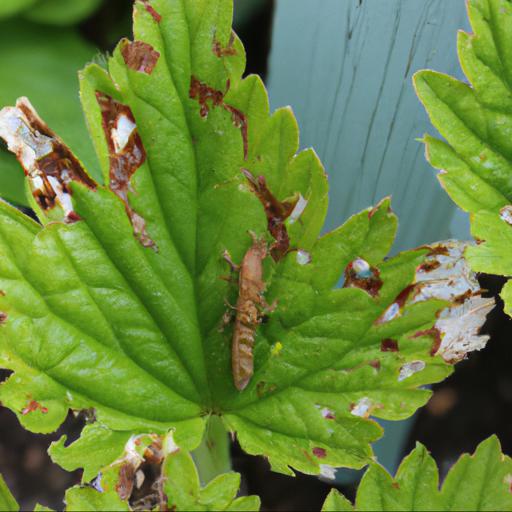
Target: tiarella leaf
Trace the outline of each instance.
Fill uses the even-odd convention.
[[[510,135],[512,124],[512,54],[510,50],[512,27],[512,8],[509,2],[502,0],[469,0],[468,12],[474,34],[459,33],[458,46],[461,65],[471,85],[460,82],[450,77],[431,71],[421,71],[415,77],[415,86],[419,97],[427,110],[434,125],[445,138],[448,144],[426,136],[425,141],[427,158],[433,166],[441,170],[438,177],[448,193],[459,206],[471,214],[473,236],[481,243],[468,249],[469,260],[475,271],[512,276],[512,265],[506,249],[512,222],[512,146]],[[508,285],[503,294],[506,312],[510,313],[511,306]]]
[[[270,113],[263,81],[253,76],[241,79],[246,60],[241,42],[231,32],[232,0],[136,0],[134,8],[134,41],[122,40],[108,63],[108,71],[91,64],[81,75],[81,99],[106,186],[92,182],[64,144],[36,118],[20,124],[21,115],[14,109],[16,125],[29,131],[10,131],[13,109],[3,110],[2,133],[25,165],[32,181],[45,178],[52,186],[37,197],[43,228],[5,204],[0,204],[0,307],[5,321],[0,330],[2,364],[15,372],[0,389],[1,401],[16,412],[25,426],[40,433],[55,430],[70,409],[93,409],[98,424],[85,430],[83,438],[66,448],[62,439],[51,451],[64,468],[84,467],[87,479],[119,452],[120,443],[132,434],[173,431],[177,444],[192,450],[200,443],[208,416],[220,415],[227,429],[234,431],[247,452],[266,455],[275,470],[291,473],[293,469],[331,477],[336,466],[364,467],[372,458],[370,444],[381,435],[381,429],[369,416],[398,420],[410,416],[431,394],[420,387],[445,378],[452,368],[434,354],[436,316],[455,296],[410,301],[420,266],[430,254],[428,247],[386,259],[398,227],[388,199],[348,220],[343,226],[319,238],[327,207],[327,182],[323,167],[311,149],[298,154],[298,128],[290,108]],[[251,233],[273,256],[256,262],[261,274],[253,306],[259,306],[255,326],[239,321],[221,331],[228,303],[237,304],[239,288],[223,279],[230,270],[222,255],[228,250],[234,263],[241,263],[251,247]],[[230,342],[243,326],[255,337],[254,374],[244,392],[236,390],[231,373]],[[254,498],[242,499],[239,506],[254,507]],[[87,488],[73,491],[72,496],[97,492]],[[215,480],[203,493],[217,495]],[[101,443],[96,436],[101,429],[109,429]],[[53,155],[58,165],[47,166],[48,155]],[[33,156],[34,139],[43,149]],[[66,194],[56,200],[51,193],[61,190]]]

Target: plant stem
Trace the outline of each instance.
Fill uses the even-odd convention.
[[[215,415],[211,415],[207,423],[204,437],[201,444],[192,454],[198,470],[199,475],[202,485],[209,483],[212,479],[221,474],[231,470],[230,445],[228,434],[219,416]]]

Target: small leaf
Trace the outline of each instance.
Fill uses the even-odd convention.
[[[95,423],[84,428],[79,439],[70,445],[65,447],[66,436],[55,442],[50,446],[49,450],[52,460],[68,471],[73,471],[79,468],[83,468],[83,481],[88,482],[97,476],[101,468],[106,466],[118,458],[123,454],[124,448],[127,442],[130,437],[130,433],[112,431]]]
[[[236,473],[228,473],[220,475],[213,480],[205,487],[201,489],[196,468],[189,453],[180,450],[168,455],[164,463],[163,473],[165,477],[164,489],[168,499],[168,505],[170,509],[183,510],[203,510],[207,511],[228,510],[246,510],[255,511],[259,510],[259,498],[255,496],[244,497],[235,499],[240,485],[240,475]]]
[[[19,506],[8,488],[2,476],[0,474],[0,510],[11,511],[19,511]]]
[[[98,512],[107,510],[128,511],[129,509],[127,504],[122,502],[115,493],[101,493],[95,489],[91,488],[83,488],[74,486],[67,491],[65,496],[66,512]]]
[[[322,512],[349,512],[354,510],[352,503],[343,496],[340,492],[335,489],[332,489],[326,499],[324,503],[322,508]]]

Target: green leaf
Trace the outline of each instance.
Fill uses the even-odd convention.
[[[65,496],[66,512],[97,512],[110,510],[121,511],[129,511],[128,505],[119,499],[115,492],[101,493],[92,488],[85,488],[76,486],[68,489]]]
[[[218,415],[248,453],[267,456],[274,470],[293,474],[291,467],[306,473],[331,475],[336,466],[364,467],[372,458],[371,443],[381,436],[381,428],[369,416],[394,420],[407,418],[431,396],[422,386],[444,379],[452,370],[441,357],[433,356],[436,316],[454,296],[411,297],[419,266],[436,252],[423,248],[387,259],[398,226],[388,199],[354,216],[339,228],[319,238],[327,207],[327,180],[321,164],[312,149],[298,154],[298,128],[290,108],[269,112],[267,93],[259,77],[241,78],[246,58],[240,42],[231,32],[232,0],[182,2],[178,0],[136,1],[133,43],[123,39],[108,62],[108,71],[91,64],[81,74],[81,99],[106,186],[95,184],[59,137],[37,117],[26,99],[0,112],[0,131],[29,173],[26,187],[42,226],[0,202],[0,309],[6,319],[0,330],[0,361],[15,373],[0,388],[1,402],[15,411],[25,427],[38,432],[55,431],[70,409],[93,409],[99,428],[113,431],[94,449],[96,427],[85,430],[84,439],[63,450],[63,439],[51,451],[66,468],[84,466],[88,477],[117,452],[118,440],[143,432],[162,433],[174,428],[177,445],[191,451],[199,445],[210,416]],[[227,304],[238,301],[238,286],[221,278],[230,272],[222,255],[228,250],[234,262],[241,262],[252,247],[249,232],[281,249],[262,262],[265,300],[276,307],[265,316],[257,312],[254,375],[242,393],[234,385],[231,370],[232,324],[222,329]],[[282,213],[293,203],[293,212]],[[344,278],[344,288],[335,289]]]
[[[349,512],[354,510],[353,504],[338,491],[336,489],[332,489],[326,499],[322,508],[322,512]]]
[[[458,510],[469,511],[474,510],[503,511],[512,509],[512,495],[511,491],[512,473],[512,459],[502,454],[499,439],[493,436],[480,444],[472,456],[466,454],[462,456],[448,474],[444,482],[441,492],[441,498],[446,510]]]
[[[77,23],[91,15],[98,7],[101,3],[101,0],[81,0],[78,2],[71,2],[68,0],[42,0],[25,12],[25,17],[31,21],[53,25],[69,25]]]
[[[446,143],[426,136],[425,140],[427,157],[432,165],[441,170],[439,180],[453,200],[463,209],[471,214],[472,235],[482,243],[466,252],[470,263],[475,271],[512,276],[512,265],[507,250],[512,220],[512,143],[509,135],[512,124],[512,53],[510,45],[512,38],[512,5],[506,0],[469,0],[468,11],[474,34],[459,33],[458,46],[461,65],[471,85],[466,84],[445,75],[431,71],[421,71],[415,77],[415,86],[420,99],[429,113],[432,123],[446,139]],[[505,301],[505,309],[509,314],[512,310],[509,284],[502,294]]]
[[[493,436],[479,445],[473,456],[463,455],[450,470],[441,489],[438,489],[438,471],[434,461],[424,446],[418,443],[415,449],[403,461],[394,479],[380,465],[373,463],[364,475],[357,492],[355,511],[395,511],[402,510],[447,511],[451,510],[472,511],[506,511],[512,508],[512,495],[510,488],[512,477],[512,459],[502,454],[500,444],[497,438]],[[332,490],[324,505],[324,510],[341,511],[349,510],[346,500]]]
[[[372,510],[441,510],[441,505],[438,498],[438,472],[434,461],[427,451],[425,447],[418,443],[416,448],[401,464],[394,479],[379,465],[373,464],[363,477],[358,490],[356,501],[356,509],[361,511]]]
[[[19,506],[18,504],[12,495],[5,482],[2,476],[0,474],[0,510],[11,511],[19,511]]]
[[[5,21],[0,24],[0,67],[2,71],[2,81],[0,89],[0,105],[12,104],[19,96],[28,96],[43,117],[59,132],[89,170],[93,176],[99,177],[96,158],[88,136],[76,90],[78,84],[76,72],[95,55],[96,51],[73,31],[62,28],[57,31],[19,20],[14,23]],[[27,205],[23,184],[23,175],[14,156],[6,152],[2,147],[0,151],[0,194],[6,199],[22,205]],[[4,6],[4,0],[0,4]],[[73,4],[79,2],[67,2]]]
[[[69,446],[65,446],[66,436],[55,442],[50,446],[49,453],[54,461],[68,471],[73,471],[79,468],[83,468],[83,482],[91,481],[99,473],[101,469],[109,464],[118,458],[123,454],[125,445],[130,437],[130,433],[126,432],[116,432],[97,424],[93,424],[85,427],[83,430],[80,438]]]
[[[35,4],[39,0],[3,0],[0,4],[0,19],[8,17],[14,15]]]
[[[169,509],[203,511],[238,510],[255,511],[259,510],[260,503],[258,496],[252,496],[235,499],[240,485],[240,475],[236,473],[226,473],[218,476],[205,487],[201,488],[197,471],[190,454],[181,450],[168,455],[164,463],[163,473],[165,477],[164,489],[168,500]]]
[[[51,509],[47,507],[40,504],[36,504],[35,509],[34,507],[34,512],[54,512],[53,509]]]

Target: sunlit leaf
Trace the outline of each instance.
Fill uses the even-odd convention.
[[[2,364],[15,372],[0,389],[1,402],[15,411],[24,426],[38,432],[53,432],[71,409],[93,409],[97,425],[86,430],[83,439],[63,450],[62,441],[51,452],[66,468],[85,467],[88,477],[118,452],[119,441],[140,432],[165,433],[172,427],[177,445],[189,450],[198,446],[210,416],[220,416],[227,430],[235,432],[244,451],[266,456],[275,470],[291,474],[293,469],[332,477],[336,466],[362,467],[373,459],[370,444],[381,436],[381,429],[370,417],[398,420],[411,416],[431,395],[423,386],[444,379],[452,370],[438,353],[437,314],[451,316],[450,303],[468,299],[455,294],[424,296],[423,264],[440,250],[426,247],[387,258],[398,224],[387,199],[353,217],[337,229],[319,238],[327,207],[327,180],[321,164],[312,149],[298,154],[298,127],[290,109],[281,109],[270,115],[266,91],[259,77],[242,78],[245,58],[241,42],[231,33],[232,1],[139,0],[135,3],[134,42],[122,40],[105,68],[92,64],[81,73],[81,98],[106,185],[96,184],[62,141],[23,98],[0,113],[0,131],[28,174],[26,188],[43,227],[2,202],[0,206],[0,309],[2,316],[0,355]],[[230,346],[234,332],[254,341],[254,371],[243,392],[234,387]],[[261,286],[248,302],[249,320],[238,311],[236,321],[223,326],[229,304],[237,304],[239,287],[252,286],[245,271],[262,263]],[[238,279],[224,259],[229,253],[234,263],[241,263],[253,243],[251,236],[266,243],[270,256],[244,267]],[[113,431],[92,450],[100,428]]]

